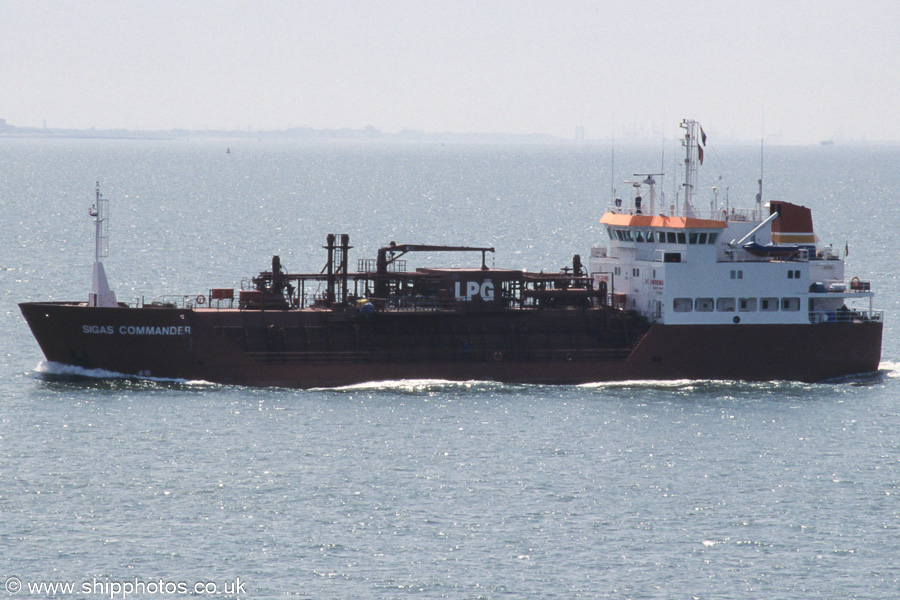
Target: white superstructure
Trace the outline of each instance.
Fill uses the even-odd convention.
[[[599,222],[605,225],[609,244],[592,248],[588,271],[598,281],[605,281],[616,306],[637,311],[654,322],[675,325],[752,324],[804,324],[864,318],[880,320],[881,315],[872,310],[873,295],[868,283],[854,278],[849,285],[845,282],[843,257],[837,251],[820,245],[814,234],[809,208],[777,200],[748,210],[722,209],[697,210],[693,189],[697,176],[696,155],[702,153],[702,136],[699,141],[695,133],[700,126],[694,121],[684,121],[686,154],[685,165],[684,200],[681,206],[658,206],[652,177],[635,183],[635,196],[627,202],[616,201]],[[868,307],[861,311],[853,301],[868,299]],[[648,202],[642,188],[647,187]]]

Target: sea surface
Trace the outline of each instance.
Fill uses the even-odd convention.
[[[900,291],[896,241],[900,225],[900,146],[767,147],[763,196],[809,205],[821,241],[849,251],[847,273],[871,281],[886,322],[881,371],[826,384],[703,381],[641,382],[550,387],[473,382],[401,381],[319,390],[255,389],[196,382],[95,378],[46,364],[17,307],[18,301],[87,299],[94,248],[89,208],[97,181],[111,205],[110,252],[105,269],[120,301],[205,292],[212,287],[231,287],[269,267],[274,253],[290,271],[311,272],[323,268],[325,234],[350,233],[353,258],[371,258],[386,242],[496,246],[496,266],[556,271],[604,240],[598,221],[615,189],[628,198],[633,173],[668,171],[660,189],[675,199],[678,150],[651,146],[616,148],[588,144],[524,145],[313,142],[0,139],[0,597],[45,598],[451,598],[599,598],[622,599],[896,598],[900,592]],[[751,207],[760,171],[759,147],[716,146],[711,140],[701,172],[700,206],[717,190],[719,204]],[[410,256],[414,264],[468,264],[479,256]]]

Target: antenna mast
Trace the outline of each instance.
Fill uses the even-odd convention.
[[[107,257],[109,248],[108,217],[109,208],[108,205],[108,200],[100,194],[99,181],[95,185],[95,203],[89,208],[89,215],[94,218],[95,230],[95,262],[100,262],[102,258]]]
[[[616,198],[615,179],[615,125],[613,125],[613,129],[611,141],[611,160],[610,183],[611,198],[610,199],[611,205],[615,205]]]
[[[108,200],[100,194],[99,181],[95,186],[95,202],[88,211],[90,216],[94,218],[95,232],[95,258],[93,266],[92,290],[89,296],[88,305],[94,307],[117,307],[116,295],[109,287],[104,268],[101,259],[108,256],[109,237],[108,228],[109,211]]]
[[[760,216],[761,216],[763,193],[764,156],[764,136],[761,136],[760,153],[760,176],[758,183],[759,188],[756,197],[756,208]]]
[[[685,177],[683,186],[685,191],[684,196],[684,215],[688,217],[693,216],[693,207],[692,202],[695,182],[698,178],[698,167],[697,162],[693,159],[697,145],[696,130],[697,126],[697,122],[692,120],[683,120],[679,127],[686,130],[682,143],[685,150]]]
[[[661,190],[659,196],[662,205],[662,209],[665,210],[666,195],[664,185],[665,161],[665,135],[663,134],[661,154],[660,175],[660,186]]]

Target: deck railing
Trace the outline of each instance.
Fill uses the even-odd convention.
[[[205,294],[169,294],[154,297],[148,301],[142,296],[139,302],[139,307],[156,307],[173,308],[188,309],[200,307],[206,307],[208,300]]]
[[[856,323],[865,322],[883,322],[883,310],[861,310],[833,311],[809,311],[809,319],[811,323],[829,323],[852,322]]]
[[[759,209],[719,209],[711,210],[694,208],[690,217],[699,219],[719,221],[761,222],[764,218],[764,212]],[[650,213],[648,204],[643,205],[639,213],[634,207],[623,203],[622,206],[609,205],[607,211],[614,214],[675,217],[684,217],[683,206],[676,211],[674,205],[656,207],[655,213]]]

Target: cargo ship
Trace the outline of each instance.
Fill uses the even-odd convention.
[[[681,123],[685,151],[683,197],[670,204],[656,194],[656,174],[640,174],[629,200],[615,198],[601,220],[609,241],[592,247],[587,262],[575,254],[569,267],[550,273],[488,267],[486,257],[494,247],[388,243],[351,270],[349,235],[326,235],[324,268],[314,273],[288,273],[275,255],[270,267],[237,288],[210,288],[203,293],[159,298],[129,305],[116,300],[101,263],[106,251],[107,201],[98,191],[90,212],[96,227],[92,290],[86,301],[21,303],[20,308],[48,362],[133,376],[256,386],[333,387],[374,381],[420,379],[546,384],[579,384],[608,381],[704,379],[820,381],[876,371],[880,362],[883,320],[869,282],[845,278],[842,252],[817,241],[809,208],[785,201],[762,202],[762,182],[753,208],[737,209],[712,203],[706,211],[696,206],[694,189],[706,136],[697,122]],[[473,255],[471,267],[407,267],[407,259],[419,252]]]

